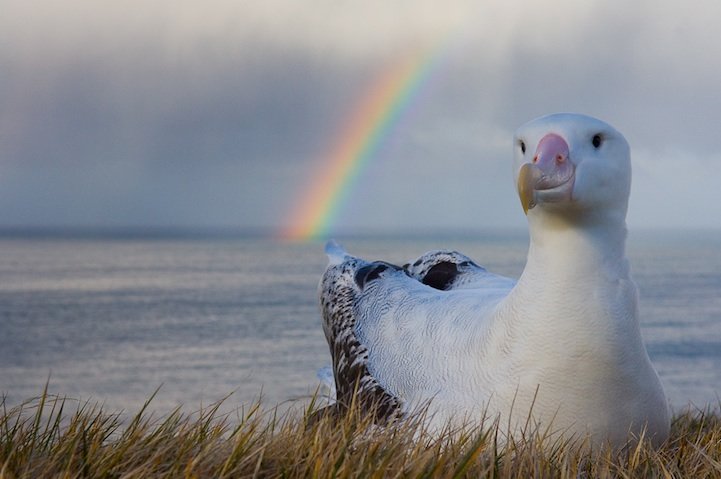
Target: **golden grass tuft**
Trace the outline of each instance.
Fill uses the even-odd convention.
[[[190,477],[194,478],[253,477],[363,477],[382,478],[405,477],[629,477],[721,477],[721,416],[699,409],[675,417],[670,440],[658,449],[642,440],[622,453],[607,451],[593,453],[573,442],[548,439],[535,435],[499,446],[497,429],[487,428],[470,433],[442,435],[434,438],[424,434],[419,422],[409,421],[395,427],[381,428],[372,426],[368,418],[353,412],[338,420],[328,417],[309,423],[313,406],[277,417],[274,410],[263,411],[259,404],[227,414],[220,413],[221,402],[192,414],[184,414],[179,409],[159,419],[149,412],[152,397],[136,415],[129,418],[104,413],[100,407],[84,403],[69,411],[72,401],[44,394],[10,409],[3,399],[0,414],[0,478],[49,477]]]

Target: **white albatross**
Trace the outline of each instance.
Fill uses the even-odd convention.
[[[426,406],[430,428],[498,419],[514,435],[530,424],[569,437],[590,438],[592,443],[622,446],[632,437],[643,434],[657,444],[667,439],[670,425],[668,402],[640,335],[636,289],[625,254],[626,227],[625,222],[631,179],[629,144],[619,132],[600,120],[578,114],[554,114],[531,121],[517,130],[514,139],[514,178],[529,225],[530,243],[526,267],[517,281],[488,272],[462,254],[448,251],[433,251],[402,267],[383,262],[368,262],[347,254],[337,243],[330,241],[325,249],[330,259],[319,288],[324,331],[330,347],[337,398],[336,409],[347,407],[356,388],[361,404],[373,405],[379,418],[405,414]]]

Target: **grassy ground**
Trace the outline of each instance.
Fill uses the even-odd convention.
[[[278,418],[256,406],[230,414],[220,414],[220,403],[194,414],[173,413],[158,419],[149,412],[149,402],[134,418],[108,414],[90,403],[81,405],[45,394],[18,407],[10,408],[3,401],[0,410],[0,478],[29,477],[304,477],[704,477],[721,477],[721,417],[700,411],[680,415],[674,420],[671,439],[657,450],[643,441],[623,453],[589,452],[575,444],[548,441],[534,436],[499,447],[494,429],[459,436],[424,439],[419,427],[412,423],[393,428],[369,428],[366,419],[354,414],[335,422],[327,418],[308,425],[308,410]]]

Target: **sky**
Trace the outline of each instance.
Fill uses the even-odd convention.
[[[721,7],[720,1],[564,1],[298,0],[170,0],[109,2],[93,0],[0,0],[0,227],[213,227],[274,231],[281,227],[324,166],[324,161],[363,94],[383,72],[412,52],[446,44],[433,74],[350,189],[333,232],[471,231],[496,228],[524,228],[525,221],[511,178],[512,134],[519,125],[544,114],[568,110],[596,116],[620,129],[631,145],[634,175],[628,220],[630,228],[720,228],[718,177],[721,166]]]

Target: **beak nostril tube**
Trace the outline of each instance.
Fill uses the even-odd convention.
[[[553,133],[549,133],[540,140],[538,144],[533,158],[532,163],[537,165],[543,168],[552,167],[552,165],[560,165],[568,161],[569,157],[569,148],[567,142],[560,136]]]

